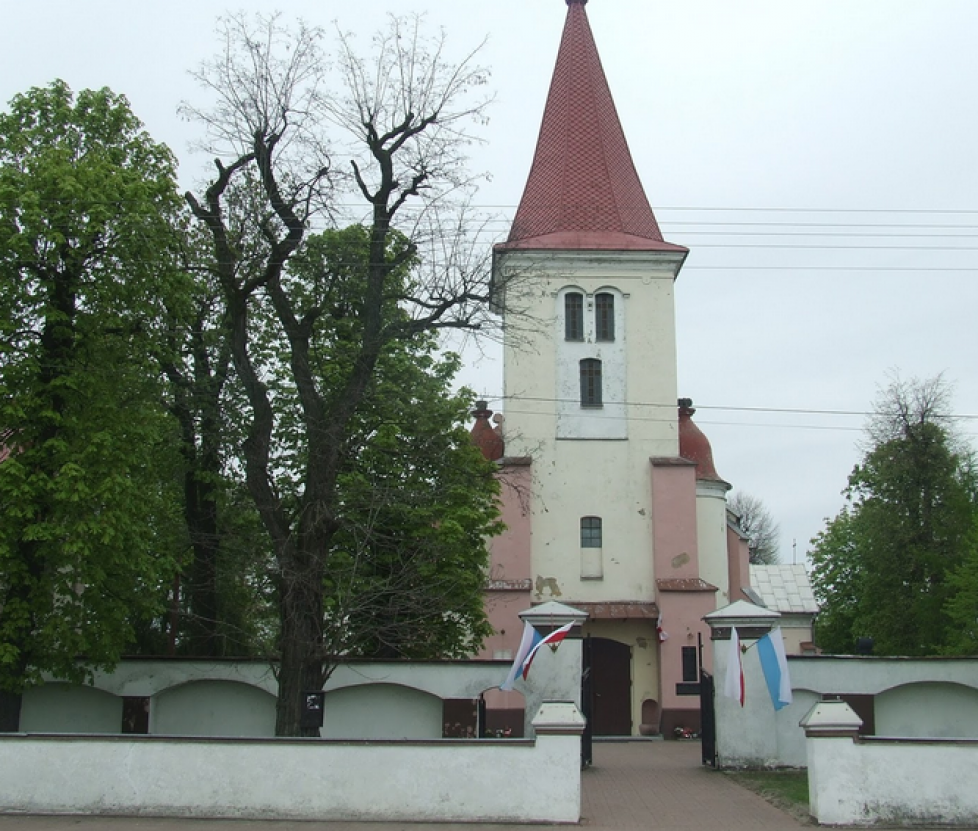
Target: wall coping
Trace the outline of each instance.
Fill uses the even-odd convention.
[[[434,739],[333,739],[310,737],[244,737],[159,734],[53,733],[21,733],[0,733],[0,742],[24,740],[34,741],[103,742],[113,743],[124,742],[142,742],[200,744],[277,745],[328,746],[397,746],[444,747],[476,746],[534,747],[534,739],[503,739],[499,738],[467,739],[448,738]]]
[[[887,736],[857,736],[854,741],[858,744],[884,744],[895,745],[899,744],[918,745],[935,745],[952,746],[957,745],[978,747],[978,738],[964,738],[909,737]]]

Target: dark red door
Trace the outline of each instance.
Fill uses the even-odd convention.
[[[626,644],[603,638],[591,638],[591,674],[593,694],[592,728],[595,736],[631,735],[631,648]]]

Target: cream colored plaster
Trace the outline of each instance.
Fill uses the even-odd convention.
[[[716,598],[716,608],[724,606],[739,598],[731,598],[729,587],[729,566],[727,548],[727,511],[725,494],[727,489],[727,484],[698,481],[697,486],[696,511],[697,521],[697,538],[699,561],[699,573],[701,578],[719,589]]]
[[[551,600],[594,602],[606,600],[654,600],[652,532],[649,494],[651,486],[647,460],[634,457],[632,442],[562,442],[548,445],[533,466],[536,473],[532,543],[533,601]],[[581,580],[580,557],[580,518],[594,515],[602,519],[602,580]]]
[[[506,281],[505,410],[506,454],[533,457],[531,561],[533,602],[655,601],[656,593],[653,557],[652,476],[649,458],[678,456],[676,351],[673,284],[682,257],[660,252],[507,252],[496,261],[497,280]],[[653,621],[589,622],[586,631],[627,643],[633,648],[632,725],[637,734],[643,699],[660,699],[658,644]],[[585,294],[585,322],[593,322],[593,296],[601,290],[615,294],[616,336],[613,344],[594,342],[593,331],[586,329],[582,344],[564,340],[563,294],[570,289]],[[579,520],[588,515],[602,518],[600,579],[583,579]],[[604,407],[600,413],[580,409],[579,360],[592,356],[602,361]],[[584,572],[594,577],[598,570],[593,566]]]

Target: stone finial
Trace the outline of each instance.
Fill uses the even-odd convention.
[[[723,481],[717,472],[714,463],[711,444],[706,436],[692,420],[692,415],[696,412],[691,398],[679,398],[678,403],[680,457],[696,463],[696,479],[701,480],[706,480],[719,482]]]
[[[503,457],[505,446],[500,431],[494,429],[490,421],[494,411],[489,410],[485,400],[478,400],[471,414],[476,420],[470,432],[471,439],[486,459],[490,461],[497,461]]]

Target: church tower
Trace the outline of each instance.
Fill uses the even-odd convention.
[[[584,0],[567,0],[567,15],[530,174],[507,240],[494,248],[494,297],[505,321],[503,438],[507,458],[520,460],[529,483],[526,579],[532,604],[556,600],[589,612],[585,633],[592,638],[595,682],[601,703],[592,717],[596,735],[655,732],[686,721],[694,709],[698,635],[709,632],[701,617],[726,602],[728,592],[724,482],[700,475],[696,459],[682,459],[677,390],[674,284],[689,250],[664,240],[632,159],[589,25]],[[697,512],[708,492],[720,495],[705,526]],[[700,563],[698,536],[710,535],[711,564]]]

